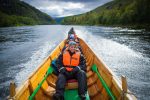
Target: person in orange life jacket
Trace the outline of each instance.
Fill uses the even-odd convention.
[[[75,41],[77,39],[78,41],[78,38],[73,28],[73,26],[68,33],[68,40],[70,37],[71,36],[75,37],[74,38]]]
[[[69,41],[74,41],[75,39],[75,38],[73,34],[72,33],[66,41],[65,45],[62,50],[62,52],[68,47],[69,43]]]
[[[82,55],[83,53],[81,47],[79,43],[79,41],[75,41],[76,43],[76,51],[79,51]],[[72,40],[67,40],[63,49],[62,48],[62,53],[67,47],[68,49],[69,43],[67,42],[72,41],[74,40]]]
[[[75,38],[74,33],[73,35],[72,33],[69,37],[69,40],[73,40],[74,42]]]
[[[65,52],[64,51],[69,45],[69,41],[71,40],[67,39],[66,38],[65,44],[61,52]]]
[[[73,26],[68,33],[68,38],[71,34],[75,34]]]
[[[83,53],[81,47],[79,44],[79,42],[76,42],[75,50],[81,53],[82,55]],[[67,42],[66,40],[65,45],[62,50],[63,53],[65,49],[66,50],[67,49],[69,45],[68,40]],[[71,41],[73,41],[72,39]]]
[[[59,72],[60,72],[58,76],[58,80],[56,82],[56,92],[53,96],[53,99],[56,100],[62,100],[64,99],[64,95],[65,85],[67,81],[67,80],[72,79],[77,79],[78,83],[78,93],[81,99],[81,100],[85,100],[86,99],[87,87],[86,72],[85,74],[86,70],[86,62],[83,56],[83,55],[78,52],[75,52],[75,47],[76,43],[72,41],[70,41],[69,44],[68,50],[66,50],[61,54],[59,56],[57,60],[57,67],[59,68]]]
[[[77,39],[75,39],[76,44],[76,48],[80,50],[79,51],[83,54],[80,44],[79,45],[79,40]]]

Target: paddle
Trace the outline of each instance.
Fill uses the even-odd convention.
[[[102,77],[101,77],[99,72],[98,71],[96,64],[95,63],[92,67],[92,69],[95,73],[96,71],[96,75],[97,74],[99,79],[101,82],[103,86],[106,90],[108,94],[111,98],[112,100],[116,100],[115,97],[105,82]]]
[[[52,74],[53,70],[52,66],[51,65],[48,69],[48,70],[42,81],[41,81],[33,92],[31,96],[29,96],[28,100],[33,100],[34,97],[38,91],[41,87],[44,81],[47,79],[48,75]]]

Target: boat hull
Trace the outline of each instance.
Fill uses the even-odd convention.
[[[81,39],[79,39],[80,45],[81,47],[86,60],[87,70],[87,77],[88,93],[91,100],[101,100],[99,99],[106,100],[111,99],[103,85],[99,79],[98,75],[94,72],[92,70],[92,66],[95,64],[97,66],[98,70],[99,73],[105,82],[112,93],[115,97],[115,99],[119,99],[136,100],[136,98],[135,96],[131,94],[125,93],[123,91],[121,82],[117,78],[115,75],[110,69],[103,61],[101,58],[98,58],[91,48]],[[16,93],[13,95],[9,97],[17,100],[25,100],[29,99],[29,97],[37,87],[43,79],[48,69],[51,64],[52,60],[56,59],[60,54],[65,44],[65,40],[61,42],[52,52],[40,65],[29,77],[21,86],[16,89]],[[35,100],[52,100],[52,96],[55,92],[55,83],[57,79],[57,76],[54,74],[50,74],[43,83],[41,87],[38,91],[34,97]],[[68,84],[66,87],[66,89],[74,89],[78,88],[78,84],[76,83],[71,83],[73,84]],[[127,88],[127,92],[131,92],[128,90]]]

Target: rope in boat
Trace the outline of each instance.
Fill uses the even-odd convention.
[[[29,96],[28,100],[33,100],[34,97],[41,87],[44,81],[47,79],[48,75],[52,74],[53,70],[53,69],[51,65],[48,69],[48,70],[45,75],[43,79],[38,85],[31,95],[32,96]]]
[[[96,71],[96,75],[97,74],[99,79],[106,90],[106,91],[111,98],[112,100],[116,100],[115,96],[113,94],[109,88],[106,83],[100,75],[100,73],[99,73],[96,65],[95,63],[92,67],[92,69],[95,73]]]

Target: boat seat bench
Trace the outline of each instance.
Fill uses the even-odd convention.
[[[71,79],[71,82],[66,83],[64,96],[65,100],[70,100],[70,98],[73,100],[80,100],[80,97],[78,95],[78,82],[77,81],[73,79],[72,81]],[[41,87],[41,88],[44,92],[44,94],[51,98],[52,98],[53,94],[56,92],[54,88],[50,86],[48,86],[48,87],[45,91],[45,89]],[[87,100],[91,100],[89,99],[89,95],[87,92],[86,99]]]

